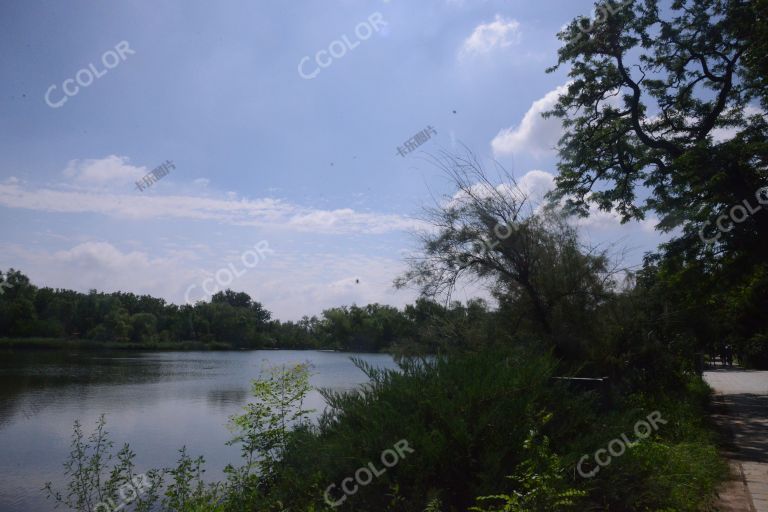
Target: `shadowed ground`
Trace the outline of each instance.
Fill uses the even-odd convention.
[[[728,444],[725,448],[725,454],[729,459],[737,480],[731,483],[723,493],[722,510],[768,512],[768,371],[750,371],[738,369],[718,369],[705,372],[704,378],[715,391],[713,418],[729,435]],[[742,504],[737,495],[744,489],[748,490],[750,504]]]

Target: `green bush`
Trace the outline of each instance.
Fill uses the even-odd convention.
[[[690,377],[686,387],[675,392],[659,394],[636,393],[622,399],[615,410],[609,412],[602,417],[599,430],[581,437],[577,443],[579,454],[593,454],[597,449],[605,447],[610,440],[625,434],[637,444],[628,448],[622,456],[613,458],[611,464],[601,469],[594,478],[585,480],[582,488],[589,492],[589,501],[599,510],[618,510],[635,511],[658,510],[693,511],[705,509],[714,498],[717,484],[727,477],[727,467],[718,454],[715,434],[709,423],[707,409],[710,390],[699,377]],[[653,411],[659,411],[664,422],[648,439],[635,439],[634,425]]]
[[[399,439],[406,439],[415,452],[340,504],[334,510],[406,511],[438,510],[442,512],[465,511],[472,505],[498,510],[556,510],[555,505],[564,510],[578,502],[583,510],[700,510],[711,502],[716,487],[725,475],[707,419],[708,387],[698,378],[688,378],[687,386],[672,393],[637,393],[618,397],[613,409],[602,410],[588,394],[576,395],[551,379],[557,364],[545,355],[488,352],[404,361],[401,372],[377,370],[357,362],[372,380],[360,393],[324,393],[331,407],[317,426],[294,431],[276,480],[260,503],[265,507],[278,502],[288,510],[323,510],[323,492],[332,484],[337,484],[371,462],[378,462],[381,452]],[[635,423],[658,410],[666,422],[649,439],[641,441],[591,479],[580,478],[574,470],[579,459],[625,433],[632,435]],[[541,442],[533,443],[530,432],[541,432]],[[552,420],[541,424],[543,414]]]
[[[521,353],[485,352],[455,357],[405,360],[400,371],[377,370],[357,361],[372,381],[362,391],[349,393],[324,392],[329,408],[316,428],[297,432],[269,498],[289,505],[290,510],[302,510],[309,505],[322,506],[324,490],[372,462],[378,466],[382,451],[404,438],[415,452],[346,499],[336,510],[364,510],[372,512],[388,510],[421,511],[426,503],[425,496],[439,499],[444,511],[466,511],[478,496],[497,492],[505,476],[513,473],[526,458],[524,446],[531,430],[537,428],[542,411],[552,411],[556,420],[547,425],[547,433],[556,445],[587,427],[591,402],[572,395],[551,380],[556,364],[548,357]]]
[[[535,430],[530,433],[524,445],[527,456],[514,477],[509,477],[518,484],[511,493],[477,497],[479,506],[471,507],[469,511],[478,512],[533,512],[540,511],[564,512],[570,510],[575,510],[587,493],[569,486],[565,474],[566,470],[560,458],[551,451],[549,439],[545,436],[540,438]],[[546,416],[544,422],[549,420],[552,416]]]

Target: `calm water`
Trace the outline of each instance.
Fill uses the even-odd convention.
[[[394,368],[395,364],[390,356],[306,351],[255,351],[251,352],[119,353],[0,353],[0,512],[45,512],[54,509],[39,489],[48,480],[62,488],[62,465],[68,454],[73,421],[80,419],[88,433],[101,413],[106,414],[108,429],[116,446],[129,441],[136,454],[137,471],[173,465],[179,450],[185,444],[191,456],[203,455],[206,460],[207,478],[219,478],[224,465],[238,460],[238,448],[224,445],[231,435],[226,426],[228,417],[239,412],[249,397],[249,382],[268,366],[309,362],[314,366],[313,386],[339,390],[355,388],[367,379],[350,361],[350,356],[358,356],[376,366]],[[314,390],[306,405],[321,411],[325,403]]]

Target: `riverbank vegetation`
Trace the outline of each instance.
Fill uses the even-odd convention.
[[[235,434],[232,443],[241,447],[242,461],[227,468],[225,482],[203,482],[204,460],[183,449],[177,467],[147,471],[146,488],[135,490],[137,510],[200,511],[407,511],[476,511],[655,510],[698,511],[708,504],[725,471],[704,418],[708,391],[695,376],[681,377],[680,386],[666,391],[639,388],[613,389],[615,404],[606,408],[597,395],[573,388],[566,382],[551,379],[558,373],[558,362],[546,353],[500,347],[476,353],[403,360],[400,370],[379,370],[358,362],[372,382],[358,392],[325,393],[329,406],[317,423],[309,423],[303,404],[310,369],[303,366],[273,370],[253,386],[255,401],[231,421]],[[135,463],[128,445],[112,459],[102,423],[88,439],[77,425],[69,467],[70,485],[63,493],[49,487],[50,495],[62,503],[94,505],[108,499],[120,503],[116,489],[136,479]],[[647,436],[638,436],[637,423],[653,413],[660,419],[658,429]],[[595,453],[608,444],[611,454],[602,466],[595,465]],[[610,442],[623,436],[633,439],[620,451]],[[387,459],[382,453],[394,446],[402,448],[401,456]],[[96,474],[112,475],[97,482]],[[81,506],[71,506],[75,510],[92,510]]]

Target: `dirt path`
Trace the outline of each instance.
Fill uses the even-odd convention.
[[[704,372],[704,378],[715,391],[715,421],[729,430],[732,435],[732,444],[727,447],[726,454],[730,461],[735,478],[721,493],[720,511],[737,511],[768,512],[768,371],[749,371],[737,369],[718,369]]]

